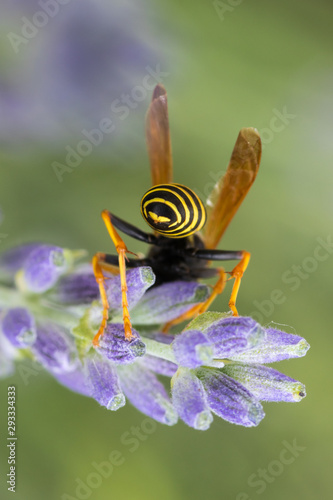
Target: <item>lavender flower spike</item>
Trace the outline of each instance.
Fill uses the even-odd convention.
[[[260,401],[274,401],[297,402],[306,396],[304,384],[264,365],[275,361],[304,356],[310,345],[301,337],[283,332],[272,326],[265,329],[250,317],[231,317],[229,313],[205,312],[189,322],[182,332],[163,335],[161,326],[209,297],[209,288],[196,282],[177,281],[164,283],[155,287],[155,275],[150,267],[133,268],[127,271],[128,298],[133,336],[126,340],[122,315],[122,296],[119,276],[106,276],[105,287],[110,306],[108,322],[96,348],[91,343],[101,323],[101,303],[99,291],[90,263],[77,264],[75,258],[81,254],[53,246],[37,244],[0,254],[0,377],[12,373],[14,363],[23,357],[32,355],[63,385],[74,391],[92,398],[107,409],[116,410],[125,405],[125,397],[140,411],[159,422],[168,425],[174,425],[179,417],[190,427],[200,430],[208,430],[214,414],[229,422],[246,427],[257,426],[265,416]],[[158,377],[168,377],[171,382],[171,401],[167,390]]]
[[[31,346],[35,342],[37,334],[36,333],[36,327],[34,318],[28,310],[20,307],[21,308],[14,308],[7,310],[7,311],[2,321],[2,330],[4,334],[14,347],[21,348],[25,348]]]

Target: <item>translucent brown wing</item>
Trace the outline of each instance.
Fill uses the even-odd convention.
[[[166,89],[160,83],[154,89],[151,103],[147,112],[146,119],[146,135],[148,151],[150,161],[151,169],[152,185],[172,183],[172,162],[171,145],[169,127],[167,100]]]
[[[261,156],[261,142],[260,137],[256,129],[252,128],[242,128],[236,141],[228,167],[224,177],[220,179],[214,188],[207,202],[208,216],[204,234],[204,239],[206,247],[211,249],[215,248],[253,183],[256,177],[259,167]]]

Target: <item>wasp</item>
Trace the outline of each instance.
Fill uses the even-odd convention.
[[[207,201],[207,210],[199,197],[188,187],[173,182],[173,169],[166,89],[159,83],[154,89],[151,102],[146,117],[146,135],[148,152],[151,168],[152,186],[141,199],[141,212],[143,217],[154,232],[148,233],[123,220],[106,210],[102,212],[103,220],[117,251],[117,255],[111,255],[99,252],[93,258],[92,262],[94,274],[99,287],[103,308],[103,318],[99,329],[93,340],[93,345],[96,347],[108,321],[109,305],[105,289],[105,278],[103,271],[112,271],[117,265],[121,283],[124,331],[126,340],[132,339],[132,329],[127,299],[126,268],[150,266],[156,277],[155,287],[167,282],[179,280],[186,281],[217,277],[216,283],[209,298],[204,302],[193,306],[189,311],[168,323],[164,327],[164,331],[183,320],[197,316],[206,310],[218,294],[222,293],[228,279],[234,279],[229,305],[233,315],[237,316],[236,300],[243,274],[249,263],[250,253],[244,250],[238,251],[220,250],[216,248],[222,236],[256,178],[261,158],[261,139],[255,128],[243,128],[239,133],[225,174],[216,185]],[[131,254],[117,230],[151,246],[146,258],[128,258],[126,254]],[[211,261],[228,261],[229,259],[239,261],[232,271],[226,273],[222,267],[210,268]],[[204,228],[202,234],[198,231]]]

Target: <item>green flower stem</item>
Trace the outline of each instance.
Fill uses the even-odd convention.
[[[142,336],[142,341],[145,343],[146,347],[146,353],[154,356],[160,358],[170,361],[176,364],[177,364],[176,360],[171,347],[169,344],[164,344],[148,338]]]

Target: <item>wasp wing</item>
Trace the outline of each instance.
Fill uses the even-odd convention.
[[[152,185],[172,183],[172,165],[171,142],[170,138],[167,99],[166,89],[159,83],[154,89],[151,103],[148,109],[146,117],[146,135],[147,145],[151,168]]]
[[[207,209],[208,213],[207,222],[205,227],[204,238],[206,248],[212,249],[216,247],[218,243],[253,183],[256,177],[259,167],[261,155],[261,141],[257,130],[253,128],[242,128],[236,141],[228,167],[224,177],[218,181],[207,201]]]

